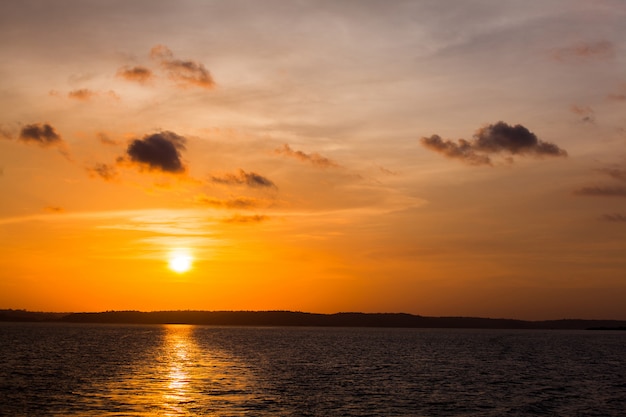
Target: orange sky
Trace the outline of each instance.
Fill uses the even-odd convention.
[[[403,312],[426,315],[457,315],[532,319],[585,318],[626,319],[626,26],[626,7],[622,1],[551,0],[534,3],[511,1],[199,1],[25,1],[0,3],[0,156],[0,307],[46,311],[157,310],[166,309]],[[173,252],[192,257],[192,269],[179,274],[167,267]]]

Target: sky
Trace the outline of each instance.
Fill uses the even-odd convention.
[[[626,3],[620,0],[414,0],[410,1],[154,0],[12,0],[0,2],[0,202],[0,307],[47,311],[162,310],[287,310],[317,312],[403,312],[422,315],[499,317],[535,320],[567,318],[626,319],[626,24]]]

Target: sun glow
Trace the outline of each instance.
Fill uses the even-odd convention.
[[[182,273],[186,272],[191,269],[193,259],[191,255],[186,251],[176,251],[171,253],[169,258],[168,265],[171,270],[178,273]]]

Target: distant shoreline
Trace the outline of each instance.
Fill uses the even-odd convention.
[[[0,322],[36,322],[126,324],[186,324],[242,326],[286,326],[309,327],[365,327],[388,328],[457,328],[490,329],[519,329],[626,330],[626,320],[598,320],[570,319],[535,321],[470,317],[431,317],[400,313],[341,313],[327,314],[285,311],[155,311],[151,312],[129,311],[112,311],[88,313],[64,313],[34,312],[23,310],[4,309],[0,311]]]

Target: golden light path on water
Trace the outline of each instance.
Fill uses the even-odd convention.
[[[106,379],[109,381],[98,388],[99,393],[92,398],[104,412],[100,415],[167,416],[193,416],[197,415],[228,416],[245,415],[257,400],[255,392],[255,378],[250,371],[250,366],[243,360],[237,357],[227,348],[214,341],[213,334],[221,329],[190,325],[171,324],[152,328],[140,327],[134,331],[146,334],[146,339],[156,343],[152,348],[142,352],[137,350],[132,361],[120,357],[118,371]],[[118,340],[121,345],[125,340]]]
[[[237,361],[226,351],[217,348],[207,349],[207,345],[199,346],[195,333],[199,329],[192,325],[164,325],[165,332],[163,347],[163,365],[164,385],[162,389],[162,410],[158,415],[173,416],[205,414],[222,415],[226,408],[232,413],[237,411],[238,405],[245,401],[249,393],[250,382],[246,371],[247,367]]]

